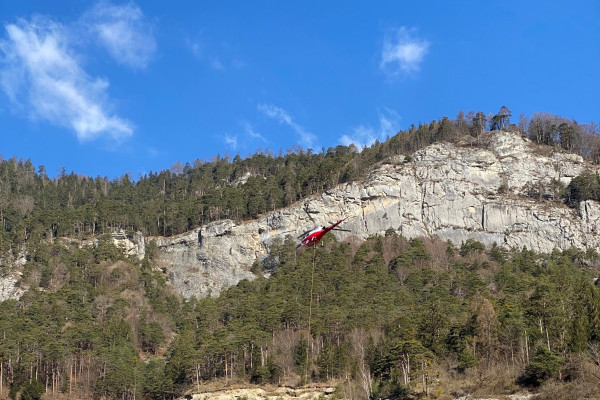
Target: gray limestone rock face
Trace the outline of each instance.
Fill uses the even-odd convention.
[[[122,250],[124,254],[132,256],[137,256],[140,260],[144,258],[145,254],[145,240],[141,232],[137,232],[131,237],[128,236],[121,230],[112,234],[112,240],[114,245]]]
[[[259,254],[253,249],[260,244],[249,236],[241,237],[235,228],[233,221],[227,220],[210,224],[200,229],[170,238],[147,238],[147,240],[154,240],[158,248],[158,266],[167,272],[168,279],[184,297],[197,297],[216,296],[224,289],[233,286],[243,279],[254,280],[254,275],[248,270]]]
[[[20,286],[22,273],[20,272],[26,263],[27,261],[27,250],[25,246],[19,250],[18,254],[14,256],[9,252],[1,256],[0,257],[0,302],[8,300],[17,300],[25,293],[25,289]]]
[[[18,284],[20,277],[16,274],[10,274],[0,275],[0,302],[8,300],[18,300],[23,294],[26,291],[18,286]]]
[[[585,164],[580,156],[555,152],[539,153],[539,148],[517,133],[491,132],[484,148],[460,147],[446,143],[436,143],[414,154],[412,162],[406,163],[393,160],[374,169],[363,182],[345,184],[284,209],[269,213],[255,220],[237,224],[229,220],[211,223],[194,232],[171,238],[154,238],[158,244],[161,263],[167,270],[169,278],[185,297],[214,295],[242,279],[254,279],[249,270],[254,261],[265,259],[272,244],[289,235],[293,238],[317,226],[324,226],[346,216],[343,226],[352,233],[332,232],[340,241],[352,235],[365,239],[372,235],[383,235],[389,227],[408,238],[434,236],[459,244],[469,239],[475,239],[487,245],[494,244],[545,252],[572,247],[600,249],[600,242],[596,236],[600,225],[600,205],[592,201],[582,202],[579,210],[573,210],[557,202],[539,201],[526,196],[534,188],[549,187],[559,182],[565,185],[574,177],[593,167]]]

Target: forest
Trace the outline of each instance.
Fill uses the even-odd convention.
[[[591,163],[600,163],[599,127],[541,113],[510,123],[510,112],[505,106],[496,115],[468,112],[411,128],[362,150],[346,145],[315,152],[296,148],[275,157],[269,150],[246,158],[225,156],[190,164],[175,163],[172,169],[133,179],[127,175],[118,179],[90,178],[63,171],[51,179],[44,168],[16,158],[0,161],[0,269],[2,276],[17,268],[6,262],[27,249],[21,284],[29,288],[20,299],[0,302],[0,398],[42,398],[172,399],[211,385],[245,384],[294,386],[325,381],[336,386],[335,399],[427,398],[452,399],[468,393],[485,395],[537,391],[541,398],[597,398],[600,385],[600,257],[595,251],[573,249],[543,254],[524,249],[487,248],[473,239],[458,245],[436,239],[405,239],[390,228],[384,236],[341,242],[326,236],[321,245],[300,252],[290,237],[271,247],[269,271],[259,261],[252,267],[256,280],[244,281],[213,298],[183,300],[167,283],[164,272],[154,267],[155,245],[149,241],[144,260],[125,257],[109,238],[115,229],[152,235],[173,235],[225,217],[242,221],[285,206],[344,182],[359,180],[378,162],[399,154],[409,159],[412,153],[439,140],[471,146],[483,145],[480,137],[496,129],[517,130],[545,148],[578,153]],[[588,172],[574,179],[556,200],[573,206],[582,199],[600,199],[600,177]],[[79,247],[74,239],[87,239],[97,237],[97,245]]]
[[[485,145],[481,139],[488,130],[505,129],[519,132],[547,148],[580,154],[591,163],[600,164],[600,127],[594,123],[583,124],[551,114],[541,113],[528,117],[521,115],[517,124],[510,123],[510,109],[504,107],[495,115],[461,111],[454,120],[447,117],[409,128],[384,141],[359,150],[353,145],[332,147],[317,153],[309,149],[294,148],[275,156],[272,151],[262,151],[246,158],[216,155],[212,161],[195,160],[194,164],[175,162],[170,170],[150,173],[135,179],[127,174],[111,180],[106,177],[87,177],[62,170],[51,179],[42,165],[37,168],[28,160],[20,160],[15,157],[4,161],[0,155],[0,250],[15,249],[16,244],[65,236],[80,238],[107,233],[119,229],[129,232],[139,231],[146,236],[168,236],[185,232],[207,223],[226,218],[238,221],[252,219],[263,213],[278,209],[342,183],[360,180],[376,164],[397,155],[409,157],[416,151],[439,140],[470,146]],[[571,197],[570,203],[577,202],[580,195],[600,198],[600,192],[586,190]]]

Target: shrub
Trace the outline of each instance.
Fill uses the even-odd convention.
[[[543,382],[552,377],[558,372],[564,361],[561,357],[551,353],[548,349],[542,346],[537,349],[537,350],[532,360],[525,368],[525,373],[520,379],[520,383],[523,385],[536,387],[541,385]]]
[[[36,380],[32,380],[32,381],[27,383],[24,387],[21,393],[21,400],[39,400],[44,392],[44,385],[40,382]]]
[[[600,200],[600,174],[589,172],[585,172],[580,175],[572,179],[565,191],[565,201],[569,206],[574,207],[578,206],[581,201],[590,200]]]
[[[466,369],[473,367],[477,365],[477,360],[475,356],[471,350],[465,347],[459,356],[458,362],[457,369],[461,373],[466,371]]]
[[[464,257],[472,252],[482,253],[485,249],[485,246],[480,242],[476,240],[472,239],[469,239],[461,245],[460,249],[459,254]]]

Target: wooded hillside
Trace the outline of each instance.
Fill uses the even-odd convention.
[[[423,395],[448,400],[467,393],[488,395],[537,390],[544,396],[594,398],[600,385],[600,290],[597,284],[600,260],[596,251],[571,250],[540,254],[524,249],[487,248],[472,239],[458,246],[435,239],[405,239],[389,229],[384,236],[338,243],[331,234],[317,247],[298,250],[292,237],[271,247],[269,269],[257,262],[252,268],[258,279],[241,282],[215,298],[185,300],[172,291],[163,272],[155,266],[155,243],[147,243],[144,261],[126,257],[112,243],[110,235],[116,228],[148,235],[173,235],[222,218],[251,219],[342,183],[360,179],[378,162],[400,154],[409,160],[412,152],[441,139],[467,146],[481,146],[480,137],[487,128],[518,130],[547,149],[575,151],[591,162],[600,163],[599,128],[543,113],[521,118],[518,124],[510,124],[510,111],[504,106],[498,114],[468,113],[411,128],[362,150],[341,145],[318,153],[298,149],[276,156],[267,151],[247,158],[225,156],[189,164],[176,163],[172,169],[133,179],[126,175],[118,179],[84,177],[64,172],[51,179],[43,168],[16,158],[0,161],[0,274],[18,269],[6,261],[27,249],[21,284],[28,289],[20,299],[0,302],[0,397],[30,399],[59,397],[168,399],[216,383],[295,385],[326,381],[337,387],[334,398],[415,398]],[[583,199],[600,199],[600,180],[596,174],[584,174],[573,181],[556,200],[573,205]],[[67,238],[97,238],[96,246],[82,246]]]
[[[597,393],[600,382],[600,292],[597,285],[599,257],[595,252],[566,251],[543,255],[523,249],[510,252],[497,247],[484,252],[482,244],[471,240],[458,247],[439,241],[406,240],[390,231],[386,237],[375,237],[363,243],[336,243],[332,236],[324,238],[324,245],[298,252],[292,239],[274,247],[271,255],[278,261],[271,277],[242,282],[214,298],[183,301],[169,291],[161,272],[151,270],[152,257],[140,263],[123,258],[108,240],[94,249],[50,245],[39,248],[25,267],[26,282],[40,285],[40,289],[30,289],[21,299],[0,303],[1,358],[3,394],[14,396],[16,391],[89,397],[164,399],[202,388],[208,382],[300,385],[309,382],[331,382],[352,398],[408,397],[424,392],[436,398],[451,398],[459,393],[504,394],[540,386],[551,393],[573,391],[581,398]]]
[[[287,206],[305,197],[328,189],[338,184],[363,179],[367,170],[380,161],[396,155],[410,156],[415,151],[437,141],[458,142],[474,146],[481,145],[478,139],[487,128],[519,130],[534,142],[580,154],[593,163],[600,163],[600,139],[598,126],[592,123],[581,125],[574,121],[548,114],[536,114],[532,117],[521,116],[518,125],[510,124],[510,111],[504,106],[498,114],[486,116],[481,112],[460,113],[454,121],[446,117],[402,131],[382,143],[378,142],[360,151],[353,146],[339,146],[318,152],[296,148],[276,156],[269,150],[246,158],[216,155],[212,161],[196,160],[193,164],[176,162],[170,170],[150,173],[135,179],[127,174],[112,180],[106,177],[87,177],[63,171],[51,179],[42,165],[37,168],[28,160],[0,159],[0,251],[17,244],[62,236],[82,238],[122,229],[130,232],[139,231],[146,235],[171,235],[185,232],[206,223],[225,218],[240,220],[255,218],[262,213]]]

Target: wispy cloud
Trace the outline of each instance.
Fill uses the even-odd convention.
[[[258,139],[263,142],[266,143],[268,142],[266,138],[262,135],[254,130],[254,129],[251,124],[246,121],[242,121],[242,126],[246,135],[254,139]]]
[[[231,151],[243,151],[250,148],[265,145],[269,141],[264,136],[254,130],[254,129],[250,123],[246,121],[241,121],[240,123],[242,130],[235,134],[231,134],[227,133],[220,136],[222,141]]]
[[[427,40],[421,39],[415,36],[415,30],[404,27],[394,30],[384,38],[380,64],[380,69],[390,77],[406,76],[414,72],[419,71],[421,63],[428,51],[430,44]]]
[[[267,116],[275,120],[281,124],[289,127],[299,136],[298,141],[301,145],[307,148],[312,148],[312,147],[316,141],[316,136],[305,129],[294,121],[291,115],[286,111],[276,106],[268,104],[258,104],[258,110]]]
[[[223,139],[226,145],[232,149],[232,150],[236,150],[238,146],[238,140],[237,136],[233,136],[229,135],[225,134],[227,135],[224,135]]]
[[[222,63],[219,59],[218,57],[210,57],[209,61],[211,68],[218,71],[226,69]]]
[[[237,70],[244,68],[247,63],[241,58],[238,50],[227,42],[211,40],[208,36],[205,30],[201,30],[193,40],[189,37],[185,38],[185,44],[194,57],[203,64],[208,65],[211,69],[216,71]]]
[[[400,118],[394,110],[389,109],[385,109],[383,113],[379,113],[379,128],[377,129],[370,126],[361,125],[352,129],[352,133],[341,136],[339,140],[341,144],[348,146],[348,145],[353,144],[360,149],[372,145],[376,140],[383,141],[397,133]]]
[[[56,125],[65,126],[74,130],[80,140],[92,139],[104,135],[119,140],[131,135],[134,129],[130,122],[111,113],[106,97],[108,82],[103,79],[90,77],[80,66],[80,58],[73,48],[66,29],[62,26],[47,19],[35,18],[30,21],[20,20],[16,23],[5,25],[6,36],[0,40],[0,85],[14,105],[28,111],[31,117],[45,119]]]
[[[82,18],[83,24],[88,27],[99,42],[117,62],[133,68],[145,68],[148,64],[156,50],[156,43],[154,38],[153,27],[144,16],[140,8],[133,3],[116,5],[103,1],[91,8]]]
[[[204,47],[201,43],[190,40],[192,39],[186,38],[185,41],[186,46],[187,46],[193,55],[193,56],[198,58],[202,58],[204,49]]]

